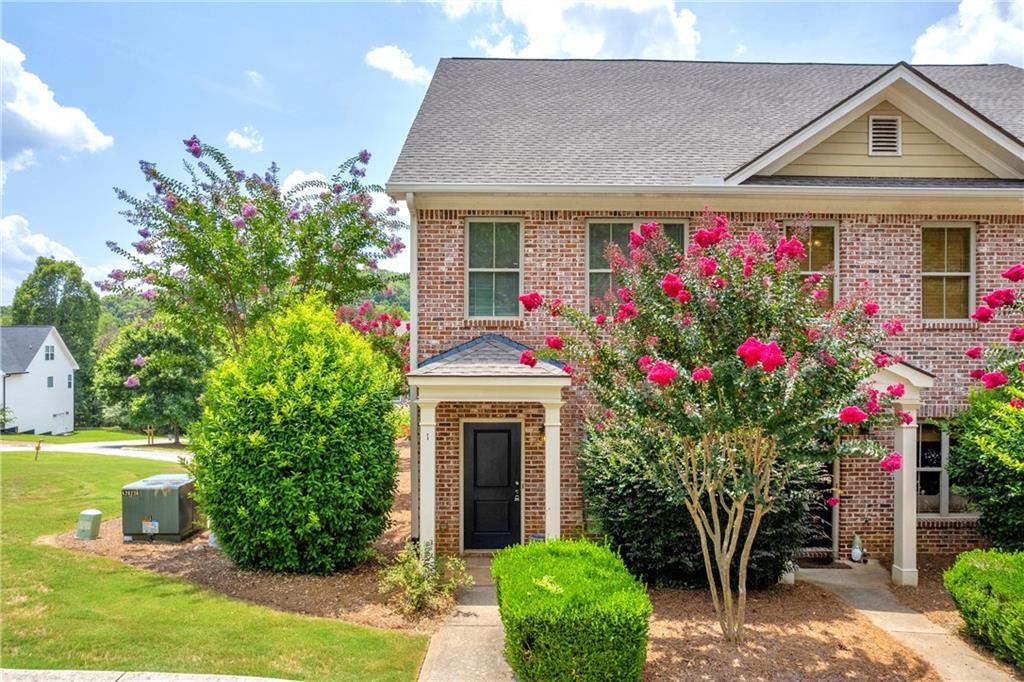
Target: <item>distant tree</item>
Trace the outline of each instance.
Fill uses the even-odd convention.
[[[97,394],[114,413],[115,421],[132,428],[158,427],[169,430],[177,443],[183,428],[198,418],[201,412],[198,399],[204,388],[207,374],[213,364],[212,355],[189,333],[173,328],[159,320],[126,325],[100,357],[96,367],[95,382]]]
[[[16,289],[9,313],[10,323],[16,325],[54,325],[80,367],[75,380],[75,424],[93,424],[99,416],[98,404],[91,391],[93,369],[95,364],[94,347],[97,335],[100,310],[100,299],[94,288],[84,280],[81,267],[73,262],[39,257],[34,269]]]
[[[411,305],[410,286],[410,277],[408,273],[381,271],[381,275],[384,283],[384,288],[376,292],[369,297],[378,312],[388,312],[392,314],[399,312],[404,320],[408,320],[410,316]]]
[[[101,312],[99,322],[99,328],[96,343],[96,353],[98,357],[117,336],[122,327],[140,320],[149,320],[154,316],[155,310],[152,301],[139,297],[111,294],[101,298]]]

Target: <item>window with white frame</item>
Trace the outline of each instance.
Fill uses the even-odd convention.
[[[921,514],[951,514],[969,512],[968,501],[951,489],[947,469],[950,447],[955,444],[955,439],[951,439],[947,432],[932,424],[921,424],[918,429],[917,480],[917,512]]]
[[[52,345],[44,345],[44,360],[51,361],[55,359],[55,347]]]
[[[795,236],[798,232],[800,238],[805,244],[805,257],[800,264],[800,273],[806,276],[818,274],[829,278],[826,295],[821,301],[823,306],[830,307],[838,298],[838,263],[839,257],[838,224],[834,222],[820,222],[816,221],[809,224],[787,224],[785,228],[786,237]]]
[[[67,388],[69,389],[73,388],[73,374],[68,373],[67,378]]]
[[[617,288],[606,253],[610,244],[615,244],[626,254],[629,250],[629,231],[638,230],[640,225],[651,222],[658,222],[668,239],[681,248],[685,248],[688,225],[684,222],[665,222],[649,219],[629,220],[602,221],[598,220],[588,223],[587,257],[588,279],[588,304],[591,314],[605,309],[610,296]]]
[[[521,292],[521,223],[517,221],[499,220],[468,220],[466,229],[467,243],[466,305],[468,317],[495,318],[517,317],[521,313],[518,298]]]
[[[970,315],[974,276],[973,231],[972,226],[960,225],[929,225],[922,227],[922,318],[930,319],[966,320]]]
[[[47,379],[47,388],[53,388],[54,386],[54,377],[52,376],[48,376]]]

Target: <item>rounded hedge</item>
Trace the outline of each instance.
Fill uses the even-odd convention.
[[[196,498],[224,552],[239,566],[269,570],[327,574],[368,557],[373,542],[386,529],[396,487],[397,455],[392,397],[395,377],[386,360],[374,352],[368,342],[347,326],[336,324],[333,312],[315,298],[296,304],[250,333],[241,352],[211,372],[200,421],[189,431],[194,458],[189,468],[196,479]]]
[[[581,473],[589,516],[621,556],[631,572],[650,584],[696,588],[708,585],[698,532],[682,500],[673,498],[674,493],[630,458],[616,456],[623,444],[592,432],[582,448]],[[808,541],[815,529],[815,520],[808,510],[818,493],[814,485],[821,477],[818,464],[794,462],[790,482],[775,501],[772,511],[763,518],[752,548],[748,569],[747,585],[755,590],[771,587],[788,568],[796,552]],[[737,574],[738,551],[733,568],[734,582]],[[711,513],[705,500],[705,511]]]

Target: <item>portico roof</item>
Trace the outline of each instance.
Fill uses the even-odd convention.
[[[538,360],[533,367],[519,363],[521,354],[530,348],[500,334],[487,333],[424,360],[417,369],[409,373],[408,377],[504,377],[524,378],[569,377],[562,370],[563,362]]]

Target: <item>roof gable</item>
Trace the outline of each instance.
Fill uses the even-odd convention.
[[[50,340],[60,349],[74,369],[80,368],[55,327],[48,325],[28,325],[24,326],[0,326],[0,370],[5,374],[16,374],[26,372],[34,359],[38,356],[43,346]]]
[[[549,361],[538,360],[534,367],[519,363],[520,354],[530,348],[500,334],[488,333],[424,360],[415,371],[410,372],[410,376],[534,376],[538,377],[565,376],[561,369],[563,364],[553,360]]]

